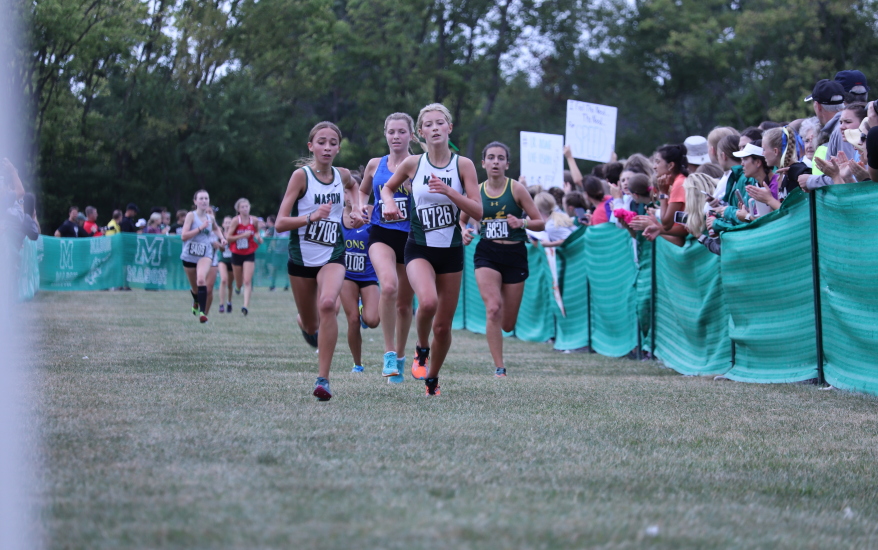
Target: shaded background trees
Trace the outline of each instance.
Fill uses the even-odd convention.
[[[15,61],[19,72],[11,85],[29,99],[27,158],[13,159],[30,185],[38,189],[45,230],[53,229],[65,217],[68,204],[98,206],[104,223],[112,210],[134,200],[144,211],[155,205],[187,209],[193,191],[205,187],[224,214],[238,196],[249,196],[258,214],[274,213],[296,159],[304,155],[308,128],[322,119],[336,122],[346,135],[337,165],[354,168],[383,152],[382,123],[385,115],[398,110],[414,115],[426,102],[443,101],[456,117],[453,139],[465,155],[476,157],[487,142],[498,139],[513,146],[512,174],[517,171],[516,153],[519,130],[563,133],[567,98],[618,106],[617,150],[622,155],[651,151],[659,144],[706,132],[718,123],[742,127],[770,119],[783,121],[811,114],[803,99],[817,78],[831,78],[838,69],[858,68],[878,83],[878,72],[870,55],[878,43],[874,2],[795,0],[656,0],[652,1],[604,0],[408,0],[40,0],[18,5],[29,32],[28,46]]]

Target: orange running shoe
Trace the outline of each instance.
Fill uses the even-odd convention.
[[[436,378],[425,379],[426,393],[427,396],[440,396],[440,387],[438,383],[438,377]]]
[[[411,370],[412,377],[419,380],[425,380],[426,378],[430,348],[423,348],[416,346],[416,351]]]

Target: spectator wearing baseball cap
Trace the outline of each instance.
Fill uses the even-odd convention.
[[[125,216],[123,218],[120,223],[121,232],[128,233],[135,233],[139,230],[136,225],[136,219],[139,213],[139,209],[135,203],[129,203],[126,208]]]
[[[705,164],[711,161],[709,153],[708,141],[704,136],[688,136],[684,142],[687,150],[687,159],[690,173],[695,172],[700,165]]]
[[[842,85],[845,106],[855,103],[863,103],[867,101],[869,88],[865,76],[859,70],[847,70],[836,73],[834,81]],[[844,139],[843,130],[840,126],[839,121],[842,113],[838,112],[824,129],[822,133],[828,136],[827,150],[826,155],[820,158],[828,159],[838,155],[838,151],[844,151],[848,158],[854,158],[858,155],[856,149]],[[826,130],[831,126],[831,131]],[[819,169],[815,173],[819,173]]]
[[[838,72],[835,76],[834,80],[842,85],[845,91],[844,100],[845,104],[860,102],[864,102],[868,101],[868,93],[870,89],[865,76],[860,70],[845,70]]]
[[[818,146],[813,156],[826,159],[828,154],[828,146],[821,144],[828,141],[833,132],[837,127],[840,114],[844,107],[844,88],[842,84],[834,80],[822,79],[816,83],[811,94],[803,101],[813,101],[813,108],[816,116],[823,127],[818,139]]]

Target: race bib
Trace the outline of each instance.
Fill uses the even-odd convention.
[[[310,221],[306,227],[305,236],[306,241],[325,246],[335,246],[338,241],[339,229],[339,224],[335,221],[324,219]]]
[[[239,251],[248,249],[249,245],[248,239],[246,238],[242,238],[244,239],[237,239],[236,242],[236,247]]]
[[[505,239],[509,237],[509,228],[506,218],[502,219],[498,219],[484,220],[485,225],[485,237],[488,239]]]
[[[346,271],[354,273],[362,273],[365,271],[366,261],[366,253],[358,253],[347,251],[345,255],[345,261]]]
[[[393,220],[387,220],[384,216],[384,200],[379,201],[379,205],[381,209],[381,221],[385,223],[394,223],[408,220],[408,199],[404,197],[400,198],[395,196],[394,200],[399,211],[399,219]]]
[[[192,256],[197,256],[202,257],[207,255],[208,249],[208,245],[203,243],[191,242],[191,241],[187,243],[188,249],[188,254]]]
[[[418,214],[425,232],[437,230],[453,226],[455,222],[453,214],[453,210],[451,205],[444,204],[442,205],[435,205],[423,206],[418,208]]]

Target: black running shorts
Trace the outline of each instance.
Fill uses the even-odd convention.
[[[474,257],[474,269],[485,268],[493,269],[501,274],[503,284],[513,284],[520,283],[526,280],[529,274],[526,245],[522,242],[514,244],[501,244],[482,238],[477,245]]]
[[[396,264],[405,264],[405,250],[408,237],[408,232],[390,229],[376,225],[371,228],[369,239],[367,246],[367,251],[375,243],[382,243],[392,248],[396,255]]]
[[[323,266],[316,266],[310,267],[297,264],[291,261],[288,261],[288,273],[290,276],[315,279]],[[329,261],[324,265],[333,264],[339,264],[344,265],[344,256],[342,256],[338,259]]]
[[[405,248],[405,261],[406,265],[413,260],[418,259],[423,259],[429,262],[437,275],[462,272],[463,268],[463,247],[459,246],[444,248],[418,245],[414,240],[409,239],[406,243]]]

